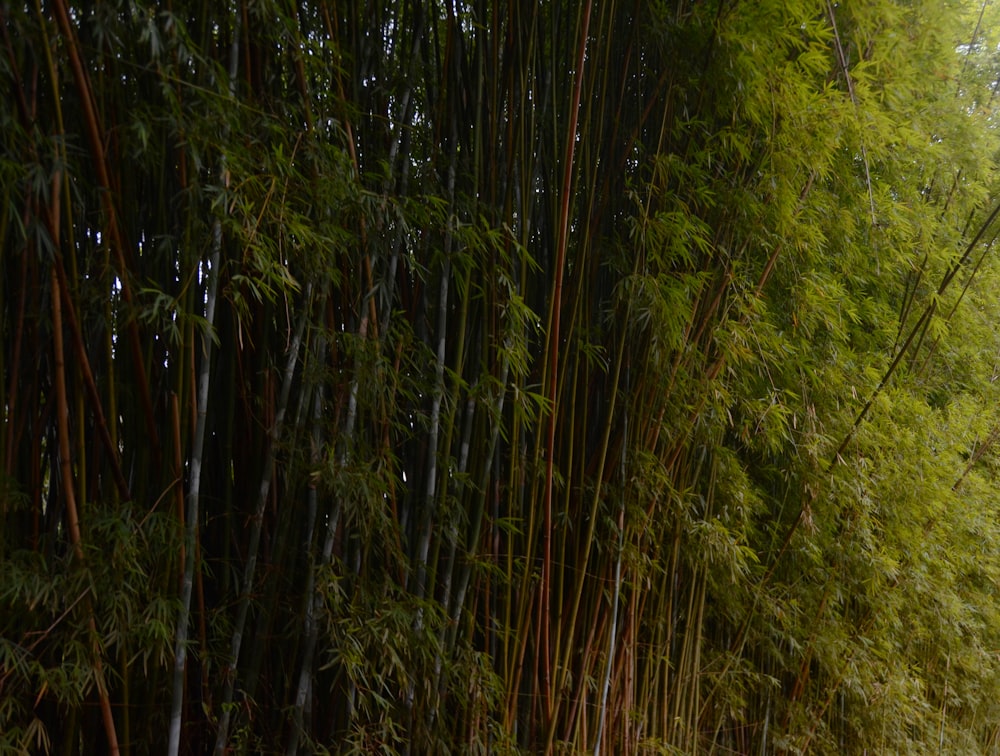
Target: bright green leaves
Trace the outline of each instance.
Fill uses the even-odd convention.
[[[690,568],[696,584],[702,567],[720,590],[725,578],[775,606],[749,608],[741,631],[763,640],[776,632],[801,649],[797,654],[756,658],[761,672],[785,667],[793,693],[776,734],[788,747],[834,749],[843,741],[904,750],[933,736],[941,715],[977,721],[992,695],[983,695],[966,708],[937,699],[945,669],[960,656],[944,637],[975,635],[974,647],[996,631],[978,620],[959,565],[973,542],[954,488],[972,447],[989,439],[991,424],[977,419],[992,384],[995,339],[978,295],[978,253],[954,269],[982,212],[995,145],[987,117],[975,117],[969,103],[987,101],[974,55],[955,54],[974,26],[958,5],[873,2],[760,3],[720,12],[704,77],[685,80],[701,97],[675,96],[689,107],[661,143],[632,238],[642,252],[622,286],[666,395],[660,415],[672,435],[666,455],[679,466],[660,491],[683,490],[722,501],[702,459],[724,457],[746,472],[730,479],[774,521],[757,531],[755,521],[716,520],[708,509],[683,529],[707,556]],[[876,734],[877,723],[919,721],[896,738]],[[752,542],[763,570],[722,545]],[[886,658],[905,659],[894,676],[879,672]],[[761,572],[778,585],[752,588]],[[979,526],[978,535],[992,541],[996,534]],[[989,672],[970,687],[991,685]],[[920,645],[903,638],[926,633]],[[982,166],[969,158],[984,149]],[[687,597],[702,601],[695,586]]]

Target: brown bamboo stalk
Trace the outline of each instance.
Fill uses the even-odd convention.
[[[12,476],[18,411],[18,392],[21,367],[21,352],[24,328],[25,304],[28,292],[27,281],[27,267],[29,255],[22,253],[21,258],[19,282],[17,289],[20,293],[18,300],[17,315],[9,374],[11,378],[5,410],[6,424],[3,455],[5,475]],[[33,88],[30,106],[26,94],[20,84],[21,80],[4,10],[0,9],[0,24],[3,30],[3,36],[14,81],[18,82],[15,91],[22,125],[26,126],[34,121],[37,110],[37,90]],[[32,214],[31,209],[26,202],[21,214],[21,226],[26,227]],[[5,190],[4,206],[7,206],[10,193],[10,188]],[[4,501],[0,510],[6,515],[8,504]],[[6,238],[7,218],[3,222],[4,236],[0,238]],[[50,70],[54,67],[49,59]],[[37,77],[37,66],[34,73]]]
[[[50,270],[55,384],[57,408],[58,437],[62,490],[66,505],[67,523],[76,559],[82,564],[84,557],[72,469],[68,403],[65,375],[65,364],[62,331],[62,312],[57,273],[54,265]],[[108,741],[109,752],[115,756],[119,753],[118,741],[108,693],[104,683],[103,663],[98,645],[96,624],[89,599],[86,608],[89,628],[94,641],[94,665],[103,724]],[[59,190],[61,174],[58,172],[53,176],[51,202],[47,219],[47,224],[54,248],[59,248],[60,210],[60,194]]]
[[[80,54],[78,41],[69,17],[66,0],[54,0],[54,10],[59,27],[66,43],[70,63],[83,112],[83,121],[103,201],[109,235],[115,250],[120,272],[119,278],[126,303],[131,306],[134,302],[125,255],[126,247],[117,216],[108,169],[101,128],[88,78]],[[136,319],[129,319],[127,327],[129,344],[136,373],[140,399],[145,416],[150,446],[153,452],[154,464],[160,455],[159,439]]]
[[[24,327],[25,306],[29,290],[27,284],[27,266],[29,255],[23,253],[21,257],[18,305],[10,369],[10,386],[7,394],[6,411],[5,446],[4,468],[6,476],[11,476],[13,472],[13,466],[15,442],[15,429],[17,425],[18,395],[18,388],[20,384],[21,360],[21,349]],[[6,513],[7,504],[5,500],[2,511]]]
[[[55,254],[54,263],[59,292],[64,301],[66,319],[73,339],[73,345],[86,392],[91,404],[92,413],[99,437],[106,450],[116,486],[123,501],[131,501],[131,494],[119,463],[119,452],[109,432],[101,400],[92,371],[75,311],[66,280],[66,275],[60,254]]]
[[[546,716],[550,719],[547,752],[551,749],[555,718],[554,703],[552,699],[549,624],[551,613],[550,598],[554,463],[556,426],[559,415],[557,390],[559,379],[559,350],[561,338],[560,326],[563,283],[566,264],[575,149],[590,20],[593,1],[588,0],[583,8],[569,119],[566,138],[554,273],[555,277],[552,291],[548,351],[545,364],[548,375],[547,399],[551,402],[546,443],[546,470],[544,484],[542,543],[542,569],[539,589],[540,613],[539,643],[538,654],[541,658],[542,694]]]

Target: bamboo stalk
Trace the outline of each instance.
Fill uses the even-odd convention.
[[[612,601],[612,615],[611,628],[608,642],[607,659],[601,692],[601,701],[599,707],[598,724],[594,742],[594,756],[599,756],[607,715],[608,697],[610,692],[612,672],[615,661],[615,656],[618,626],[619,603],[622,585],[622,556],[624,545],[625,523],[625,499],[622,498],[618,515],[619,538],[614,570],[614,589]],[[625,473],[625,448],[623,445],[621,465],[623,478]],[[627,415],[624,433],[627,437]]]
[[[284,430],[284,420],[291,391],[292,382],[298,364],[299,352],[306,324],[311,314],[312,283],[308,283],[303,294],[303,308],[289,349],[274,421],[272,426],[254,513],[251,522],[250,533],[238,607],[231,640],[229,656],[225,673],[221,709],[215,747],[216,756],[223,756],[228,746],[229,728],[240,655],[253,588],[265,508],[271,488],[275,463],[275,455]]]
[[[71,67],[83,110],[83,119],[104,205],[108,232],[115,250],[120,271],[119,280],[126,303],[132,305],[134,300],[125,255],[126,248],[119,224],[112,192],[113,187],[109,177],[107,161],[103,144],[102,132],[88,78],[80,56],[77,39],[71,23],[65,0],[55,0],[54,5],[56,18],[66,43]],[[133,360],[133,368],[137,374],[139,391],[154,459],[159,459],[159,440],[136,320],[128,320],[128,338]]]
[[[132,497],[119,463],[119,451],[111,437],[102,407],[101,399],[95,381],[67,285],[65,270],[61,259],[58,255],[53,259],[58,285],[58,294],[64,299],[65,315],[73,340],[73,345],[86,392],[90,402],[99,437],[106,450],[117,489],[123,501],[129,501]]]
[[[609,387],[608,408],[597,457],[598,467],[595,476],[595,484],[583,542],[577,557],[581,566],[571,596],[571,607],[568,613],[568,626],[564,631],[565,637],[573,639],[579,619],[580,607],[588,575],[586,567],[590,561],[596,529],[599,504],[601,500],[605,466],[607,462],[611,435],[613,428],[623,364],[626,339],[621,338],[618,343],[613,376]],[[556,693],[556,702],[560,699],[566,677],[569,673],[571,646],[566,649],[561,665],[562,673]],[[549,723],[548,740],[548,747],[552,746],[555,730],[555,718]]]
[[[550,718],[547,752],[551,750],[555,719],[550,676],[550,642],[548,632],[548,619],[551,615],[550,598],[551,565],[552,509],[556,424],[558,416],[559,345],[562,337],[560,326],[563,283],[569,239],[569,222],[577,130],[592,4],[592,0],[588,0],[583,8],[569,119],[566,138],[555,263],[554,267],[555,277],[551,302],[548,352],[545,363],[548,374],[548,398],[551,403],[546,444],[546,463],[544,499],[543,503],[544,519],[542,530],[542,571],[539,589],[540,615],[539,655],[542,662],[542,698],[545,704],[546,716]]]
[[[315,557],[315,524],[318,508],[316,480],[311,476],[307,491],[307,516],[303,541],[307,558],[307,571],[303,625],[302,632],[304,643],[291,719],[292,721],[286,748],[286,755],[293,756],[297,753],[304,729],[303,724],[307,701],[311,693],[315,652],[319,629],[316,616],[320,599],[315,588],[315,574],[317,565]],[[310,436],[311,440],[310,455],[312,466],[319,465],[321,455],[323,394],[322,386],[317,386],[314,391]],[[325,339],[320,337],[315,345],[316,365],[322,365],[325,358]],[[326,559],[329,555],[324,542],[323,552]],[[329,544],[332,552],[332,539],[328,538]]]
[[[57,273],[53,265],[50,271],[55,383],[57,407],[58,437],[62,491],[65,502],[68,527],[76,558],[81,563],[85,562],[72,469],[67,395],[62,327],[62,312]],[[119,748],[109,695],[104,682],[103,662],[96,635],[96,625],[89,599],[85,608],[88,618],[88,624],[93,641],[94,665],[103,724],[108,741],[109,754],[119,754]],[[59,182],[61,175],[57,172],[53,177],[52,204],[47,218],[51,239],[56,250],[59,246],[60,228]]]
[[[180,609],[177,622],[172,687],[172,701],[167,756],[177,756],[180,747],[183,710],[188,631],[191,599],[195,580],[197,534],[200,523],[202,472],[208,411],[209,390],[211,381],[212,345],[210,329],[214,328],[218,293],[222,246],[222,222],[216,217],[212,227],[212,247],[208,267],[205,307],[206,328],[202,337],[202,360],[198,379],[197,394],[194,398],[197,415],[189,467],[188,511],[184,538],[186,557]],[[230,51],[228,88],[231,99],[235,93],[239,45],[239,16],[238,13]],[[226,173],[224,153],[219,171],[225,182]]]

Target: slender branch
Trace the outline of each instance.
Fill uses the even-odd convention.
[[[838,62],[844,76],[849,96],[856,113],[859,109],[859,103],[855,91],[847,60],[838,29],[834,8],[831,2],[827,0],[826,4],[828,14],[833,32],[835,49]],[[864,166],[867,190],[869,200],[872,226],[877,225],[877,220],[870,166],[865,139],[862,133],[859,140]]]

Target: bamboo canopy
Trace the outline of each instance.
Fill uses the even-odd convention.
[[[0,534],[0,752],[57,753],[279,753],[1000,753],[1000,528],[996,439],[1000,436],[1000,267],[995,259],[999,12],[988,0],[548,0],[240,0],[188,2],[34,0],[0,3],[2,106]]]

